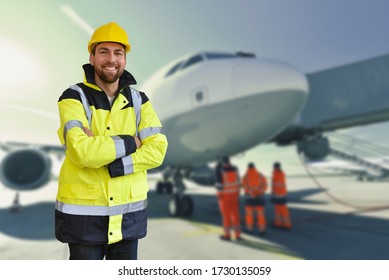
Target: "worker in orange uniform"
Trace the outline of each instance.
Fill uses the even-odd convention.
[[[285,175],[283,171],[279,162],[275,162],[273,166],[272,186],[271,193],[271,200],[274,205],[275,216],[273,226],[279,228],[287,229],[291,229],[292,227],[291,221],[287,204],[287,192]]]
[[[232,165],[227,157],[224,157],[218,165],[216,169],[216,180],[217,196],[223,224],[224,234],[219,237],[223,240],[231,240],[231,232],[235,232],[235,240],[242,240],[241,235],[240,219],[239,210],[239,202],[240,180],[238,169]]]
[[[256,212],[257,220],[257,224],[258,230],[260,234],[265,234],[266,230],[265,206],[265,202],[264,195],[267,189],[267,180],[265,176],[256,169],[254,163],[249,163],[248,168],[242,180],[242,185],[244,189],[245,194],[245,198],[246,226],[248,231],[253,232],[254,228],[254,217]]]

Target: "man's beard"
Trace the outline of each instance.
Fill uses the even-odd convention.
[[[96,73],[101,80],[105,83],[113,83],[117,81],[123,73],[124,69],[118,69],[115,74],[110,73],[106,73],[104,70],[96,69],[95,68]]]

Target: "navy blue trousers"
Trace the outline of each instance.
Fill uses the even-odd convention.
[[[123,240],[119,242],[107,245],[108,244],[96,245],[91,245],[73,244],[69,243],[70,256],[69,259],[72,260],[103,260],[104,258],[107,260],[137,260],[138,243],[138,239],[135,240]]]

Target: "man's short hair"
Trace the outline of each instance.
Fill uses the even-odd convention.
[[[92,44],[91,47],[91,52],[94,56],[95,55],[95,51],[97,46],[98,45],[104,42],[97,42],[99,43]],[[123,46],[125,53],[126,56],[126,46],[120,43],[116,42],[113,43],[117,43]]]

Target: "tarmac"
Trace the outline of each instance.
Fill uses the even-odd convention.
[[[242,233],[243,241],[225,241],[218,239],[222,231],[221,220],[214,188],[197,186],[187,181],[187,193],[192,196],[195,206],[194,214],[189,218],[174,218],[169,216],[167,206],[170,194],[157,194],[154,188],[155,182],[150,182],[148,231],[148,235],[139,241],[138,259],[143,260],[385,260],[389,259],[389,185],[387,181],[361,182],[350,176],[317,176],[286,177],[289,191],[288,203],[293,225],[292,230],[288,231],[273,228],[269,224],[266,235]],[[19,196],[20,209],[15,212],[10,211],[16,192],[0,185],[0,260],[61,260],[68,259],[68,247],[54,239],[54,202],[57,186],[54,180],[47,185],[35,191],[21,192]],[[266,212],[267,222],[271,224],[273,217],[273,209],[267,196]],[[241,222],[244,229],[244,210],[241,206]]]

